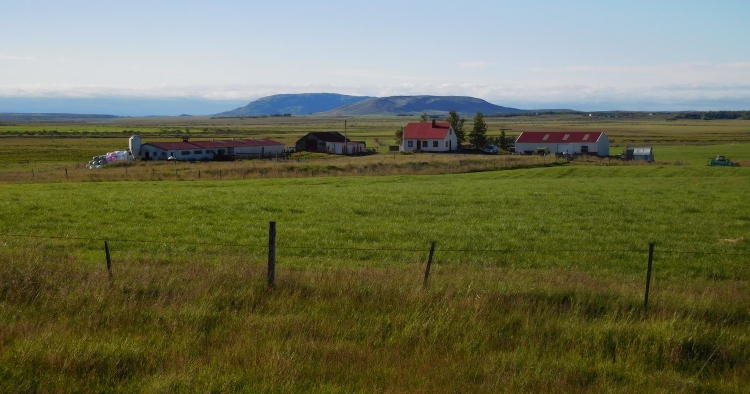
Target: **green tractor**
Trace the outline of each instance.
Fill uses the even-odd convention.
[[[719,155],[715,159],[711,159],[708,164],[710,166],[738,166],[738,164],[734,163],[728,159],[723,156]]]

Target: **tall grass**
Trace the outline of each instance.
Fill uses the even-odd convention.
[[[662,300],[648,315],[641,312],[641,282],[591,274],[576,269],[548,270],[463,266],[436,264],[428,291],[421,288],[421,265],[393,264],[383,268],[280,269],[275,290],[265,288],[263,265],[240,258],[224,260],[222,264],[205,263],[199,259],[122,261],[116,267],[114,284],[110,285],[104,269],[58,254],[5,251],[0,257],[0,319],[0,391],[135,391],[158,392],[191,391],[338,392],[369,391],[392,392],[523,392],[742,391],[749,380],[750,343],[747,308],[746,282],[688,283],[668,279],[659,284],[673,297]],[[679,295],[696,291],[710,296],[694,301]]]

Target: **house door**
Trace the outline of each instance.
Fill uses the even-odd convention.
[[[149,160],[150,153],[151,152],[147,151],[145,153],[145,159],[148,160]]]
[[[417,150],[421,150],[421,140],[418,140],[417,142],[417,146],[416,148]]]
[[[317,140],[311,139],[309,139],[305,141],[305,150],[314,152],[318,150],[318,145]]]

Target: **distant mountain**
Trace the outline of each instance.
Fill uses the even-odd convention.
[[[333,109],[362,101],[371,98],[366,96],[352,96],[329,93],[312,93],[308,94],[283,94],[264,97],[252,102],[245,106],[234,110],[220,113],[215,116],[249,116],[283,114],[304,115],[328,111]]]
[[[479,111],[486,115],[528,112],[523,110],[495,105],[481,99],[463,96],[393,96],[380,98],[371,98],[321,113],[320,115],[350,116],[359,115],[386,115],[419,114],[427,113],[435,115],[447,114],[450,110],[454,110],[461,114],[474,114]]]

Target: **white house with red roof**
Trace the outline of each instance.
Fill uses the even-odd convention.
[[[579,131],[571,132],[566,131],[562,132],[522,132],[517,139],[515,143],[515,151],[524,154],[532,154],[536,153],[541,149],[547,148],[550,153],[585,154],[595,154],[598,156],[609,156],[609,140],[605,133],[598,131]]]
[[[420,151],[425,152],[443,152],[456,151],[458,147],[456,134],[449,122],[437,122],[434,120],[430,123],[425,122],[419,123],[408,123],[404,129],[403,135],[399,149],[402,152]]]
[[[285,145],[279,142],[268,139],[253,139],[243,140],[239,139],[202,141],[190,141],[186,138],[181,142],[153,142],[139,145],[137,156],[143,160],[173,160],[188,161],[211,160],[226,158],[253,158],[272,157],[285,151]],[[134,150],[135,146],[130,149]]]

